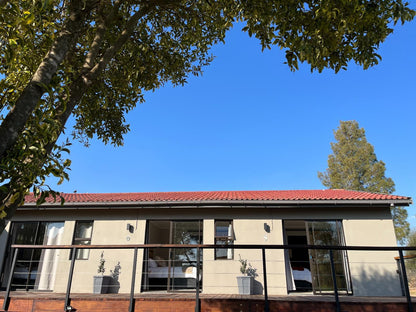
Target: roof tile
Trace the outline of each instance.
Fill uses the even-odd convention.
[[[232,201],[236,200],[269,201],[291,201],[338,200],[411,200],[411,197],[393,195],[372,193],[339,189],[328,189],[326,190],[285,190],[263,191],[218,191],[184,192],[160,192],[138,193],[61,193],[66,203],[78,203],[87,202],[91,203],[114,202],[186,202],[193,201],[197,202],[212,201]],[[33,203],[37,201],[32,194],[26,196],[25,203]],[[46,202],[53,203],[53,198],[49,197]]]

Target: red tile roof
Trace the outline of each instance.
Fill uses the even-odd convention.
[[[139,203],[160,202],[172,202],[176,203],[187,202],[233,201],[310,201],[326,201],[337,200],[348,201],[352,200],[357,201],[363,200],[364,201],[387,201],[391,200],[406,201],[412,202],[410,197],[372,193],[339,189],[329,189],[327,190],[294,190],[272,191],[216,191],[194,192],[162,192],[138,193],[60,193],[65,199],[65,203],[117,203],[122,202],[126,203],[131,202]],[[25,200],[26,204],[37,202],[33,195],[28,195]],[[47,202],[52,203],[53,199],[48,197]]]

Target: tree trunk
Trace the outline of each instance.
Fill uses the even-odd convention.
[[[23,130],[26,122],[33,112],[41,97],[45,92],[45,87],[48,86],[53,76],[69,51],[75,46],[80,32],[88,14],[92,8],[87,6],[84,9],[85,1],[79,0],[70,1],[69,9],[69,15],[59,35],[53,44],[50,50],[40,65],[29,83],[25,88],[12,109],[3,121],[0,127],[0,138],[3,138],[0,142],[0,159],[6,154],[8,149],[15,144],[18,137]]]
[[[59,113],[56,118],[60,122],[61,126],[59,133],[54,140],[48,143],[45,147],[45,158],[37,160],[41,167],[45,161],[47,157],[52,151],[60,134],[63,130],[67,120],[75,107],[79,104],[90,83],[97,79],[110,61],[114,56],[123,46],[128,40],[138,20],[148,12],[148,7],[135,13],[130,19],[126,28],[120,34],[114,44],[107,49],[100,60],[93,67],[89,56],[87,59],[88,63],[81,69],[78,78],[70,85],[69,99],[61,106],[63,109],[60,113],[60,106],[56,109]],[[8,215],[0,220],[0,233],[2,233],[6,225],[7,221],[13,217],[17,208],[23,204],[26,191],[31,185],[18,185],[17,181],[12,181],[8,184],[20,186],[17,188],[10,187],[0,195],[0,207],[4,207],[4,212]],[[24,119],[23,126],[35,107],[37,102],[40,99],[41,93],[31,109],[24,107],[25,112],[25,116],[17,119]],[[43,72],[48,80],[56,71],[58,63],[55,61],[56,67]],[[63,52],[67,53],[70,49],[66,46],[60,45],[59,50],[62,55],[61,63],[65,56]],[[78,35],[73,32],[69,42],[74,45]],[[0,137],[2,134],[4,121],[0,129]],[[82,25],[82,20],[78,18],[78,24]],[[37,72],[38,72],[44,62],[43,61]],[[56,45],[55,43],[51,51],[52,51]],[[0,156],[2,150],[0,145]],[[40,90],[39,92],[43,92],[42,87]],[[7,152],[7,147],[3,150]],[[10,198],[17,199],[12,201]],[[7,146],[11,146],[14,142]],[[71,25],[74,26],[75,22]]]

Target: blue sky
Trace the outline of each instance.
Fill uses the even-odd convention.
[[[334,141],[333,130],[337,128],[340,120],[356,120],[365,128],[368,141],[373,144],[378,158],[386,163],[387,173],[396,183],[396,194],[416,197],[416,146],[415,139],[416,129],[415,86],[416,62],[414,57],[416,48],[416,22],[396,27],[395,33],[388,38],[379,51],[383,58],[380,64],[366,71],[351,63],[347,70],[335,74],[329,70],[311,73],[307,65],[303,65],[298,72],[291,72],[285,63],[284,52],[277,48],[262,52],[258,41],[243,33],[236,27],[228,33],[225,45],[217,45],[211,50],[216,57],[210,66],[206,67],[202,77],[192,77],[184,87],[167,86],[147,95],[146,100],[126,117],[132,129],[125,139],[124,146],[116,148],[94,140],[88,149],[74,141],[70,157],[73,162],[69,181],[59,186],[50,185],[61,192],[143,192],[166,191],[323,189],[316,172],[326,170],[328,156],[331,152],[330,143]],[[415,208],[408,208],[410,224],[416,228]]]

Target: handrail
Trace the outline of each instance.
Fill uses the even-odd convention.
[[[111,244],[103,245],[32,245],[12,244],[11,248],[15,250],[15,258],[19,249],[72,249],[71,269],[69,273],[67,290],[65,300],[65,311],[72,311],[70,304],[70,296],[72,277],[72,273],[75,259],[75,255],[78,249],[134,249],[134,260],[132,274],[132,283],[131,287],[129,311],[134,312],[134,293],[135,275],[138,249],[159,248],[197,248],[198,252],[198,270],[199,268],[199,250],[208,249],[257,249],[262,251],[262,258],[264,274],[265,311],[269,311],[267,288],[267,280],[265,252],[266,249],[297,249],[328,250],[330,254],[330,259],[334,285],[335,311],[340,311],[340,303],[338,297],[337,283],[334,277],[335,272],[333,256],[332,254],[334,250],[359,251],[399,251],[399,257],[394,257],[395,260],[399,260],[400,264],[400,272],[404,282],[405,292],[409,312],[413,312],[413,307],[410,296],[404,259],[411,259],[416,258],[416,254],[412,255],[404,256],[402,251],[416,251],[416,247],[386,246],[351,246],[307,245],[257,244],[253,245],[241,244],[222,245],[210,244],[133,244],[115,245]],[[12,266],[4,299],[3,310],[7,311],[8,307],[11,284],[16,262],[14,258]],[[199,285],[197,282],[196,297],[196,306],[195,311],[199,311]]]
[[[34,245],[12,244],[11,248],[47,249],[70,249],[74,248],[81,249],[118,249],[151,248],[192,248],[215,249],[223,248],[228,249],[259,249],[263,248],[270,249],[304,249],[333,250],[382,251],[397,251],[416,250],[416,247],[388,246],[346,246],[324,245],[305,245],[263,244],[234,244],[226,245],[204,244],[139,244],[117,245],[109,244],[111,245]]]

